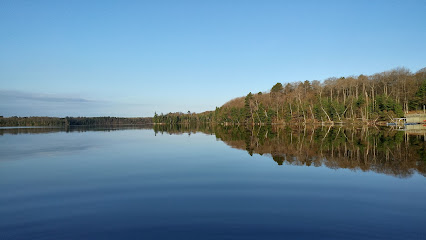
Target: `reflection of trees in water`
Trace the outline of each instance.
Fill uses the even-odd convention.
[[[323,166],[335,169],[344,168],[355,170],[370,171],[387,174],[399,177],[409,177],[416,171],[426,177],[426,144],[424,135],[418,135],[412,136],[400,131],[395,131],[388,128],[332,127],[325,126],[319,127],[286,127],[281,125],[277,126],[256,126],[248,128],[241,126],[237,127],[216,125],[185,125],[153,125],[155,134],[190,134],[200,132],[211,135],[215,134],[217,139],[221,140],[231,147],[245,150],[250,154],[270,155],[278,165]],[[108,126],[96,127],[41,128],[22,128],[0,129],[0,136],[6,134],[35,134],[61,132],[112,131],[130,129],[151,129],[153,126]]]
[[[271,155],[278,165],[323,166],[335,169],[344,168],[355,170],[370,171],[401,177],[410,177],[415,171],[426,176],[426,153],[425,148],[426,144],[424,136],[411,136],[400,131],[394,131],[388,128],[336,127],[323,126],[319,127],[301,127],[291,128],[283,126],[257,126],[249,128],[241,127],[200,125],[193,127],[186,125],[169,126],[168,125],[154,126],[155,132],[166,132],[170,134],[201,131],[210,134],[214,133],[217,138],[234,148],[244,149],[250,154]]]
[[[64,128],[3,128],[5,129],[0,129],[0,136],[7,134],[15,135],[22,134],[40,134],[47,133],[60,132],[64,131]]]
[[[154,130],[155,134],[155,135],[160,134],[178,135],[185,134],[191,135],[197,132],[202,132],[210,135],[214,134],[214,128],[212,125],[208,124],[165,124],[161,125],[157,124],[152,126]]]
[[[127,125],[106,125],[104,126],[75,126],[53,127],[29,127],[7,128],[0,128],[0,136],[7,134],[15,135],[22,134],[42,134],[46,133],[65,132],[69,133],[70,132],[78,132],[99,131],[106,132],[113,131],[131,129],[152,129],[152,125],[141,125],[137,126],[131,125],[125,126]]]

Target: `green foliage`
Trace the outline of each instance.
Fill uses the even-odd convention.
[[[381,117],[381,119],[386,119],[390,116],[394,115],[398,117],[403,117],[404,113],[400,104],[396,103],[397,102],[388,96],[382,95],[378,95],[376,98],[376,103],[375,112],[378,113],[379,117]]]
[[[361,107],[365,104],[366,101],[365,100],[363,97],[360,97],[356,100],[355,105],[356,103],[356,107],[360,108]]]
[[[414,98],[409,102],[410,109],[416,110],[419,109],[423,109],[423,108],[426,103],[426,80],[425,78],[415,94]]]
[[[273,109],[269,108],[271,109],[268,109],[267,114],[267,123],[270,124],[274,121],[272,120],[276,118],[276,113]]]
[[[327,119],[327,118],[324,112],[321,108],[321,104],[320,103],[316,103],[315,105],[314,103],[313,109],[314,117],[319,120],[322,121],[326,119]]]
[[[281,83],[277,83],[271,88],[271,92],[275,93],[280,92],[284,91],[282,90],[284,89],[282,84]]]
[[[251,92],[245,97],[244,106],[245,118],[245,122],[248,123],[252,117],[251,102],[253,98],[253,96]]]

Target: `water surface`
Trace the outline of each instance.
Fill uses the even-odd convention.
[[[426,216],[425,142],[422,134],[408,134],[387,129],[327,128],[272,128],[200,127],[196,128],[157,126],[153,128],[110,127],[59,129],[0,129],[0,235],[0,239],[282,239],[424,239]]]

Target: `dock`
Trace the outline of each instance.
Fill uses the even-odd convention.
[[[393,118],[391,123],[386,124],[389,126],[393,125],[394,126],[416,125],[417,125],[421,124],[426,125],[426,114],[406,114],[405,117],[401,118]]]
[[[426,124],[426,114],[406,114],[405,119],[406,117],[406,123],[409,124]]]

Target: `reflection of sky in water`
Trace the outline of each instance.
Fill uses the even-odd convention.
[[[72,154],[76,152],[85,150],[99,146],[100,142],[96,143],[91,141],[83,135],[79,136],[76,135],[72,136],[62,132],[62,133],[53,134],[31,135],[19,135],[15,136],[7,135],[0,137],[0,143],[3,145],[0,149],[0,154],[3,156],[1,160],[10,160],[28,158],[41,157],[43,156],[48,157],[52,157],[59,154]]]
[[[99,148],[104,144],[108,143],[101,138],[94,139],[94,133],[99,132],[124,131],[130,129],[141,129],[148,128],[144,126],[110,127],[72,127],[67,129],[61,128],[29,127],[24,127],[0,128],[0,154],[2,157],[0,160],[9,160],[30,158],[44,156],[54,156],[60,154],[71,154],[80,151],[86,151],[86,150]]]

